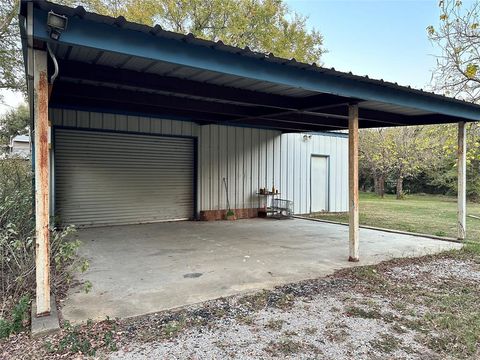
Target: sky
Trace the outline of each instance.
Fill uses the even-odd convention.
[[[285,0],[290,9],[308,17],[307,26],[319,30],[324,37],[324,44],[328,51],[323,58],[324,66],[331,67],[341,71],[350,71],[358,75],[367,75],[372,78],[382,79],[417,88],[428,89],[432,71],[435,67],[435,48],[427,38],[426,27],[430,25],[437,25],[439,21],[438,0]],[[11,107],[16,105],[23,100],[18,94],[4,92],[4,98]],[[0,105],[0,113],[11,108]],[[463,2],[468,4],[468,0]]]
[[[437,0],[310,0],[286,0],[290,9],[309,17],[307,23],[309,27],[320,31],[324,38],[324,44],[328,51],[323,60],[326,67],[333,67],[337,70],[351,72],[358,75],[367,75],[372,78],[382,79],[417,88],[429,88],[432,71],[435,67],[435,48],[427,38],[426,26],[439,24],[439,12]]]

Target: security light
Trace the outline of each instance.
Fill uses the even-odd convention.
[[[51,10],[48,14],[47,21],[47,25],[49,26],[50,30],[50,37],[54,40],[59,40],[62,31],[66,29],[68,21],[68,19],[66,16],[57,14],[52,11]]]

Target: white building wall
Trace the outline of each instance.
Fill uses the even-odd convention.
[[[294,201],[294,213],[299,214],[310,213],[311,198],[310,200],[311,186],[316,186],[310,182],[311,176],[311,158],[315,155],[329,156],[329,211],[334,212],[341,212],[348,211],[348,137],[344,134],[314,134],[310,137],[303,138],[305,134],[289,133],[291,134],[283,134],[281,138],[281,181],[279,187],[282,192],[282,197]]]
[[[330,172],[329,176],[330,192],[329,199],[330,211],[348,211],[348,139],[342,135],[314,135],[306,141],[302,134],[283,134],[279,131],[217,125],[208,125],[200,126],[191,122],[136,116],[58,109],[50,109],[50,118],[54,126],[136,132],[166,135],[190,136],[198,138],[198,210],[219,210],[227,208],[227,198],[223,181],[223,177],[228,181],[228,196],[231,208],[255,208],[262,204],[256,193],[263,187],[270,189],[274,186],[279,189],[281,198],[293,200],[295,214],[310,213],[310,164],[312,155],[325,155],[330,157]]]
[[[223,181],[225,177],[228,185],[228,196],[231,208],[257,208],[260,204],[257,194],[260,188],[266,187],[270,189],[274,186],[278,187],[280,182],[280,167],[276,165],[275,156],[279,159],[280,153],[275,153],[275,148],[280,149],[281,133],[277,131],[238,127],[231,127],[219,125],[200,126],[199,141],[200,160],[199,167],[201,190],[199,194],[200,208],[204,210],[219,210],[227,208],[227,199],[225,187]]]

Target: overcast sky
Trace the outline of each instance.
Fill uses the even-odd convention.
[[[308,26],[317,29],[324,35],[325,45],[329,52],[324,57],[324,65],[343,71],[351,71],[355,74],[369,76],[419,88],[427,88],[430,82],[431,72],[435,66],[434,49],[427,38],[426,29],[428,25],[437,25],[439,17],[438,0],[294,0],[286,0],[291,9],[309,17]],[[9,92],[3,94],[7,104],[14,107],[23,100],[21,95]],[[7,110],[8,106],[0,105],[0,112]],[[469,4],[468,0],[463,2]]]

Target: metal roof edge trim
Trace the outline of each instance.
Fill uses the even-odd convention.
[[[333,137],[348,138],[348,133],[343,133],[335,131],[330,131],[332,132],[326,131],[316,131],[312,132],[306,132],[306,134],[324,136]]]

